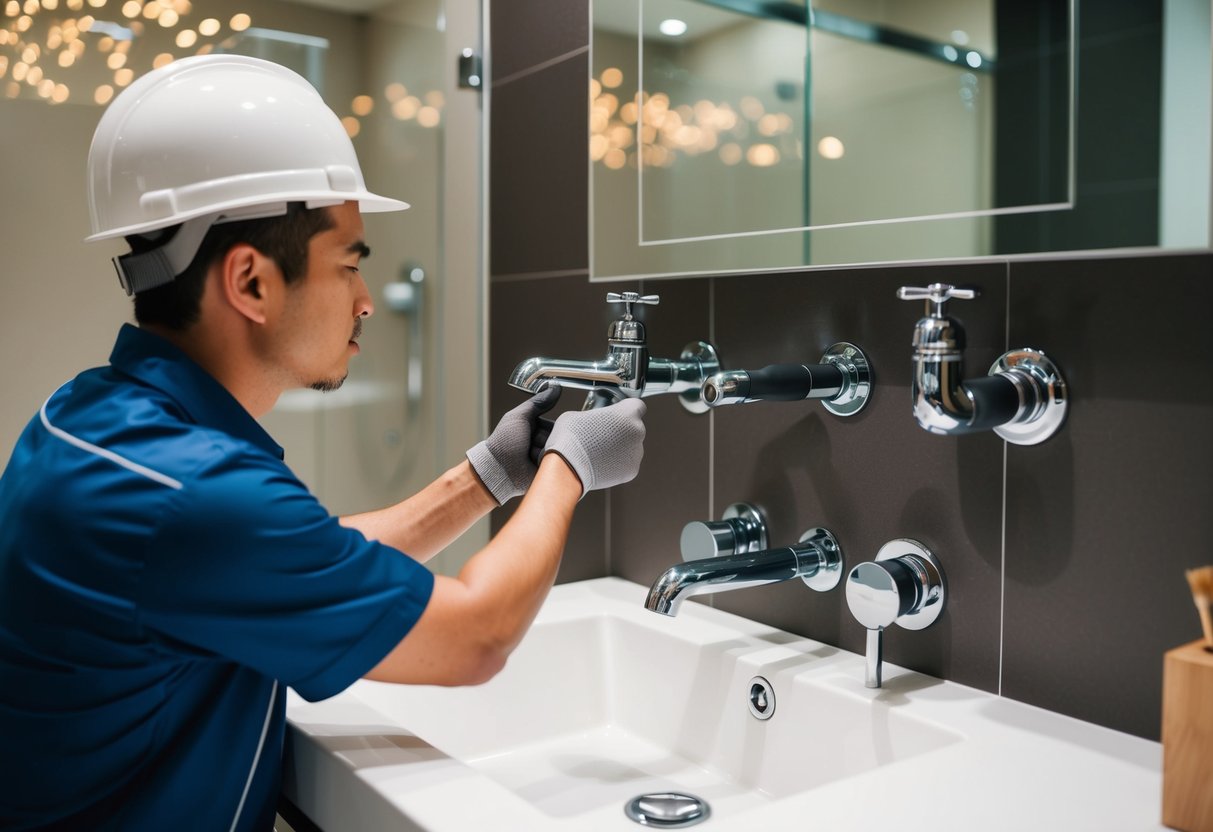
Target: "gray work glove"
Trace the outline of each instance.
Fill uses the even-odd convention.
[[[551,383],[546,388],[504,415],[488,438],[467,451],[466,456],[481,481],[499,504],[524,493],[532,482],[537,470],[538,462],[553,424],[551,420],[540,418],[541,414],[551,409],[560,397],[561,387]]]
[[[643,442],[646,430],[642,420],[647,406],[638,398],[629,398],[610,406],[584,411],[568,411],[557,417],[543,453],[557,453],[570,465],[583,485],[583,496],[591,490],[604,489],[632,480],[637,474],[643,455]]]

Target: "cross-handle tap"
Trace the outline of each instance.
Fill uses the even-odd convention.
[[[853,616],[867,629],[866,656],[866,688],[880,688],[882,683],[883,630],[895,623],[906,629],[917,630],[926,628],[935,622],[942,611],[946,595],[943,571],[937,559],[922,543],[911,539],[896,539],[883,545],[873,562],[860,563],[849,572],[846,585],[846,599]]]
[[[901,300],[926,300],[926,314],[915,325],[913,340],[914,377],[912,386],[913,412],[920,426],[931,433],[949,435],[991,430],[1013,444],[1034,445],[1052,436],[1061,427],[1067,408],[1068,390],[1059,369],[1043,352],[1025,347],[1004,353],[991,367],[987,376],[965,380],[963,370],[964,331],[959,321],[946,315],[947,301],[978,298],[978,290],[937,283],[924,287],[901,287],[896,294]]]
[[[638,293],[634,292],[608,292],[606,299],[608,304],[613,303],[623,303],[625,306],[624,320],[633,320],[632,307],[634,304],[643,305],[657,305],[660,301],[660,296],[656,295],[646,295],[642,296]]]
[[[963,288],[941,283],[936,283],[925,287],[901,287],[897,293],[899,298],[905,300],[924,299],[928,301],[927,317],[941,319],[945,318],[945,303],[952,298],[961,299],[975,299],[979,294],[978,290],[971,288]]]
[[[604,360],[590,361],[538,356],[526,359],[516,366],[509,379],[509,385],[534,394],[549,382],[588,391],[583,409],[605,406],[626,397],[649,396],[667,393],[678,394],[684,407],[694,413],[707,412],[698,392],[703,379],[720,370],[716,350],[707,342],[697,341],[687,344],[678,359],[657,358],[650,356],[644,324],[634,316],[634,307],[659,304],[659,295],[641,295],[635,292],[611,292],[605,297],[608,304],[623,303],[624,314],[609,325],[607,335],[607,354]]]

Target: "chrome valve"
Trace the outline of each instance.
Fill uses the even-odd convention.
[[[734,503],[726,509],[720,521],[693,521],[684,526],[680,540],[680,549],[684,561],[759,551],[767,546],[767,527],[765,518],[760,509],[747,503]]]
[[[984,377],[964,380],[963,368],[964,330],[958,321],[945,315],[947,301],[977,298],[978,290],[937,283],[924,287],[901,287],[896,294],[903,300],[926,300],[926,314],[915,326],[913,341],[914,373],[912,387],[914,416],[921,427],[931,433],[951,435],[992,429],[1010,443],[1028,445],[1044,441],[1059,429],[1066,415],[1068,388],[1057,366],[1042,352],[1028,348],[1012,350],[999,357]]]
[[[946,595],[943,572],[936,558],[922,543],[910,539],[896,539],[883,545],[873,562],[860,563],[849,572],[846,587],[846,599],[852,614],[868,631],[866,649],[866,687],[879,688],[882,682],[883,630],[895,623],[910,630],[924,629],[934,623],[942,611]]]

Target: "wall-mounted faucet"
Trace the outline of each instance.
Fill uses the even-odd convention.
[[[866,356],[857,346],[842,341],[829,347],[818,364],[775,364],[755,371],[739,370],[721,371],[707,378],[702,385],[701,398],[708,407],[763,401],[795,401],[818,398],[829,412],[841,416],[854,415],[865,406],[871,393],[871,372]]]
[[[917,630],[926,628],[935,622],[943,609],[946,593],[943,571],[936,557],[920,542],[910,539],[895,539],[882,546],[873,562],[861,563],[852,569],[847,577],[846,600],[853,615],[867,630],[866,655],[866,688],[880,688],[882,683],[883,630],[895,623],[906,629]]]
[[[588,390],[584,409],[606,405],[627,397],[677,394],[685,408],[696,413],[707,412],[701,401],[699,389],[704,379],[720,370],[715,348],[707,342],[697,341],[686,345],[678,359],[655,358],[649,355],[644,325],[633,316],[633,305],[658,305],[659,296],[612,292],[607,294],[607,304],[623,303],[624,315],[609,326],[606,358],[600,361],[586,361],[533,356],[518,364],[509,378],[509,385],[531,393],[538,392],[548,382],[557,381],[561,386]]]
[[[901,287],[897,296],[904,300],[925,299],[927,315],[918,321],[914,331],[913,412],[920,426],[931,433],[949,435],[993,429],[1000,437],[1014,444],[1030,445],[1045,441],[1061,427],[1067,408],[1067,386],[1057,366],[1041,351],[1026,348],[1008,351],[995,362],[986,377],[964,380],[963,369],[964,330],[958,321],[945,315],[947,300],[977,298],[977,290],[936,283],[926,287]]]
[[[670,567],[653,583],[645,603],[646,609],[669,616],[676,616],[683,600],[694,595],[715,593],[785,581],[799,577],[812,589],[821,592],[833,589],[840,581],[844,564],[841,548],[832,533],[823,528],[813,528],[803,533],[798,544],[792,546],[695,559]],[[684,557],[695,552],[684,550]],[[684,531],[683,543],[689,539]]]

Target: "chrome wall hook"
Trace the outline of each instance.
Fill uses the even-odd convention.
[[[947,301],[977,298],[978,290],[938,283],[923,287],[901,287],[896,295],[902,300],[926,300],[926,314],[915,326],[913,341],[914,374],[912,388],[914,416],[921,427],[931,433],[949,435],[991,430],[1012,444],[1033,445],[1052,437],[1064,422],[1068,402],[1068,387],[1058,367],[1041,351],[1029,348],[1010,350],[993,363],[986,377],[964,380],[963,371],[964,332],[959,322],[945,314]]]

